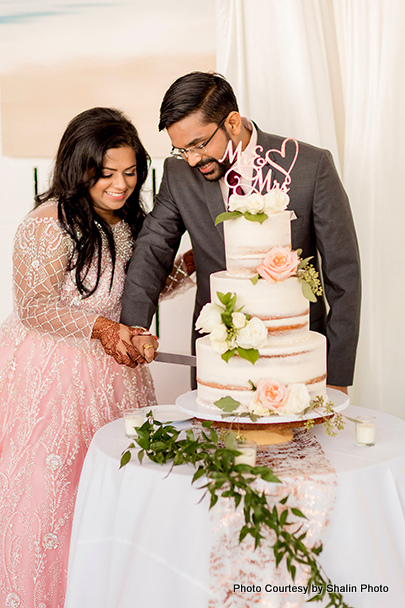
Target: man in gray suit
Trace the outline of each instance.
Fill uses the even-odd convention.
[[[156,310],[159,295],[171,270],[182,235],[187,229],[191,239],[197,277],[197,291],[193,325],[201,309],[210,299],[209,274],[226,269],[222,223],[215,227],[215,218],[225,210],[229,190],[223,178],[230,166],[230,161],[219,162],[230,140],[235,147],[241,142],[243,151],[249,154],[258,144],[265,154],[267,150],[280,150],[284,138],[262,132],[256,125],[240,116],[234,92],[228,82],[219,74],[194,72],[177,79],[165,94],[160,110],[159,130],[166,129],[173,145],[171,158],[166,159],[162,181],[153,209],[146,219],[137,241],[129,269],[122,301],[122,323],[148,327]],[[360,318],[360,268],[358,247],[349,202],[329,152],[300,142],[297,160],[291,171],[290,200],[289,209],[294,211],[297,217],[292,223],[292,248],[303,250],[302,258],[313,256],[312,264],[318,269],[318,251],[321,259],[324,290],[329,309],[322,298],[310,305],[310,328],[326,335],[328,346],[328,385],[347,391],[347,386],[352,384]],[[287,172],[292,162],[292,152],[287,148],[285,159],[275,153],[274,161]],[[273,168],[271,179],[283,183],[285,175]],[[193,349],[196,333],[193,328]]]

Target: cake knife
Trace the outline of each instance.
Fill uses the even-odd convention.
[[[159,351],[155,357],[155,361],[175,364],[186,365],[192,367],[196,367],[196,356],[192,355],[187,355],[174,353],[170,353]]]

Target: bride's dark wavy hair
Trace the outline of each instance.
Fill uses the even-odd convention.
[[[147,176],[150,158],[140,140],[136,129],[129,119],[119,110],[109,108],[97,107],[85,111],[73,118],[66,128],[59,145],[50,188],[45,192],[35,197],[35,207],[52,199],[58,201],[58,218],[63,228],[71,237],[74,243],[74,248],[69,264],[69,270],[75,270],[76,286],[83,297],[91,296],[98,287],[101,273],[102,231],[106,236],[113,266],[110,288],[113,280],[116,256],[113,235],[110,226],[94,209],[89,191],[101,177],[105,154],[109,149],[130,146],[136,155],[136,166],[137,182],[134,191],[120,210],[116,211],[116,215],[125,221],[130,227],[134,242],[142,226],[145,215],[141,202],[140,192]],[[96,284],[89,289],[84,283],[92,261],[96,256],[98,263]]]

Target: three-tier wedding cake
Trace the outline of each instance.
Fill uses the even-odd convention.
[[[245,164],[241,150],[237,150],[237,168],[248,182],[246,195],[231,194],[227,211],[217,218],[217,223],[223,221],[227,270],[212,274],[210,278],[211,302],[204,307],[195,325],[200,332],[209,334],[196,340],[198,403],[210,407],[230,410],[250,412],[259,415],[298,415],[308,407],[313,399],[326,396],[326,340],[324,336],[309,329],[309,301],[322,293],[318,274],[308,260],[300,260],[301,251],[291,250],[291,222],[296,215],[288,210],[290,177],[298,152],[298,143],[293,139],[284,140],[281,150],[268,152]],[[271,170],[279,166],[272,160],[275,152],[285,158],[288,150],[294,154],[283,183],[271,182]],[[235,160],[235,154],[229,145],[226,152]],[[233,182],[233,192],[239,186]]]

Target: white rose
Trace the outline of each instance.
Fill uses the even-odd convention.
[[[287,193],[277,186],[271,190],[264,197],[265,199],[264,212],[268,214],[284,211],[287,207],[289,203],[290,199]]]
[[[275,413],[273,411],[263,406],[263,405],[260,401],[256,401],[254,397],[249,404],[248,408],[250,413],[260,416],[267,416],[272,415]]]
[[[202,309],[199,316],[196,321],[195,328],[201,333],[210,333],[214,328],[216,326],[221,323],[221,317],[222,309],[218,305],[211,303],[207,303]]]
[[[310,405],[310,396],[307,388],[305,384],[301,383],[293,384],[288,386],[288,390],[289,394],[287,401],[283,407],[279,410],[281,414],[288,415],[292,415],[301,413],[304,410]]]
[[[214,352],[215,352],[222,355],[224,353],[229,350],[229,346],[227,342],[225,341],[212,341],[211,339],[211,346]]]
[[[233,313],[232,314],[232,323],[235,329],[242,329],[246,324],[246,315],[240,312],[235,312]]]
[[[230,347],[227,341],[227,328],[222,322],[214,327],[210,334],[210,341],[212,349],[217,353],[222,354],[226,352]]]
[[[233,194],[229,197],[228,204],[228,211],[239,211],[243,213],[248,210],[247,203],[247,197],[243,195],[243,196],[235,194]]]
[[[210,334],[210,337],[211,341],[216,341],[221,342],[226,340],[227,338],[227,329],[225,325],[226,324],[220,323],[213,328]]]
[[[245,349],[258,348],[265,346],[267,342],[267,329],[264,323],[258,317],[253,317],[248,322],[244,328],[239,331],[236,338],[238,346]]]
[[[254,193],[247,197],[247,211],[255,215],[263,212],[265,205],[265,197],[258,193]]]

